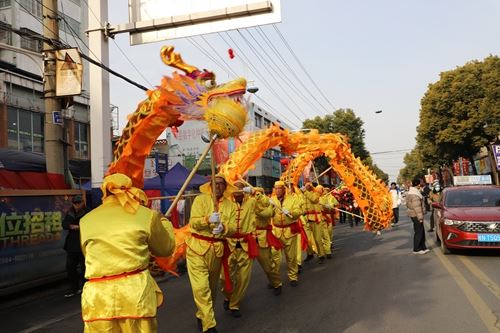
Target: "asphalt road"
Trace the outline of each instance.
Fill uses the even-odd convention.
[[[380,236],[364,231],[361,226],[351,228],[347,225],[336,226],[334,240],[335,248],[333,258],[324,265],[313,263],[305,264],[298,287],[293,288],[285,283],[282,295],[275,297],[267,287],[267,281],[257,262],[255,262],[251,284],[241,309],[243,317],[234,319],[222,309],[222,297],[218,297],[216,307],[217,329],[221,332],[371,332],[443,332],[500,332],[500,251],[477,252],[470,251],[444,256],[435,242],[433,234],[427,233],[427,243],[432,251],[425,255],[413,255],[411,246],[413,232],[411,223],[402,209],[400,225],[382,232]],[[78,298],[63,299],[64,286],[58,283],[13,296],[0,302],[0,332],[78,332],[83,330]],[[159,283],[165,294],[165,304],[158,310],[159,332],[198,332],[194,316],[195,310],[188,279],[185,274],[179,278],[165,279]]]

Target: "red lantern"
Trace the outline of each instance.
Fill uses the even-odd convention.
[[[232,48],[229,48],[228,50],[228,54],[230,59],[233,59],[235,56],[234,52]]]
[[[290,159],[288,158],[282,158],[280,161],[280,163],[281,165],[286,167],[290,162]]]

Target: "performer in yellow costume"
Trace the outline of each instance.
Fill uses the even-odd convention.
[[[319,260],[318,262],[321,264],[325,261],[325,252],[324,248],[322,244],[322,238],[323,228],[325,227],[325,223],[321,212],[322,208],[319,201],[320,195],[314,188],[311,183],[307,183],[303,189],[307,207],[308,211],[306,213],[307,219],[312,232]]]
[[[236,204],[230,199],[234,189],[226,183],[225,177],[219,174],[215,176],[215,188],[216,208],[214,204],[210,183],[202,185],[200,189],[202,194],[196,197],[193,203],[190,217],[191,237],[187,239],[186,261],[195,304],[198,310],[196,314],[199,328],[204,332],[216,332],[216,325],[214,307],[221,268],[221,263],[224,267],[225,281],[225,288],[227,292],[231,292],[232,287],[230,283],[228,260],[230,252],[225,236],[235,232],[236,210]]]
[[[328,188],[322,189],[322,194],[320,198],[320,203],[322,207],[322,214],[326,224],[326,228],[323,229],[322,243],[325,250],[326,256],[328,259],[332,259],[332,250],[333,228],[335,212],[334,207],[338,205],[338,201],[336,199],[328,190]]]
[[[274,207],[273,228],[274,235],[281,241],[286,258],[287,264],[288,276],[291,286],[298,286],[298,280],[297,247],[297,234],[299,234],[301,229],[297,220],[301,213],[301,208],[296,197],[291,193],[286,193],[285,183],[282,181],[276,181],[274,187],[274,194],[271,198],[271,203]],[[280,262],[275,262],[275,271],[279,274]]]
[[[264,208],[269,205],[269,199],[260,193],[256,193],[255,197],[251,196],[254,192],[252,188],[239,181],[234,184],[239,190],[233,193],[234,201],[237,207],[236,212],[236,218],[235,233],[227,237],[227,240],[231,253],[229,257],[229,268],[233,290],[231,294],[223,290],[225,297],[224,304],[224,308],[231,311],[232,316],[237,318],[241,317],[240,304],[246,293],[250,280],[253,262],[254,258],[258,257],[259,253],[258,246],[254,234],[256,227],[256,210]],[[257,206],[257,200],[259,203],[258,208]]]
[[[105,177],[101,188],[103,193],[103,203],[82,218],[80,225],[82,251],[85,257],[86,269],[85,276],[88,281],[84,286],[81,301],[85,332],[124,332],[128,333],[145,332],[157,332],[156,313],[164,298],[161,291],[147,269],[151,251],[153,255],[166,257],[171,255],[175,246],[172,224],[159,213],[140,205],[148,202],[144,192],[132,186],[131,178],[119,173]]]
[[[274,215],[274,206],[268,205],[263,206],[257,202],[256,205],[256,229],[255,234],[259,250],[259,254],[257,258],[260,265],[267,277],[270,285],[273,289],[275,295],[277,296],[281,294],[281,288],[282,284],[280,279],[279,272],[273,269],[274,265],[272,258],[272,248],[277,251],[282,250],[282,244],[274,235],[272,231],[272,224],[271,220]],[[262,193],[264,192],[262,188],[256,188],[256,190]]]

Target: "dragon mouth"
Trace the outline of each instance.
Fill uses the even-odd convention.
[[[229,92],[224,92],[211,94],[207,100],[208,104],[215,99],[222,97],[230,98],[231,99],[238,103],[242,104],[243,102],[243,95],[245,94],[246,90],[247,89],[240,89]]]

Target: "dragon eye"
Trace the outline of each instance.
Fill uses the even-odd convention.
[[[210,89],[215,87],[215,82],[212,80],[205,80],[203,84],[205,87]]]

